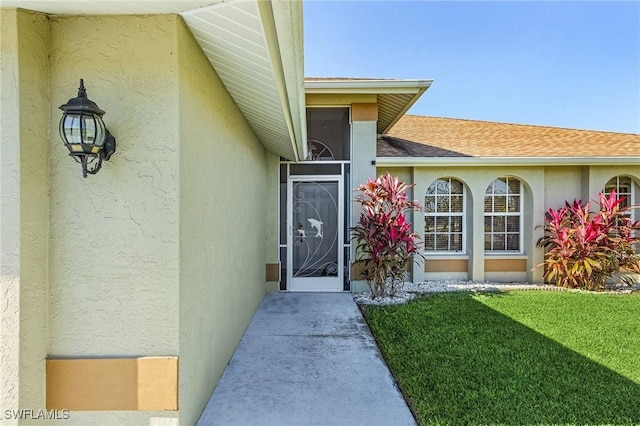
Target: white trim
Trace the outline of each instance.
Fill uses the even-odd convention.
[[[414,94],[425,90],[431,86],[433,80],[413,79],[373,80],[350,80],[308,80],[304,82],[305,91],[307,94],[316,93],[325,93],[338,94],[342,93],[355,94],[381,94],[386,93],[403,94]]]
[[[408,166],[419,167],[437,166],[460,167],[495,166],[553,166],[576,165],[636,165],[640,164],[640,156],[623,157],[376,157],[376,164],[380,167]]]

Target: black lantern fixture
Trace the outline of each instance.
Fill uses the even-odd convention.
[[[106,113],[98,107],[96,103],[88,99],[84,85],[83,79],[81,79],[77,97],[71,99],[65,104],[59,107],[64,112],[60,122],[59,129],[60,135],[65,145],[69,149],[70,154],[77,162],[82,164],[83,177],[87,178],[87,173],[95,174],[100,170],[103,160],[108,161],[116,149],[116,141],[105,126],[101,116]]]

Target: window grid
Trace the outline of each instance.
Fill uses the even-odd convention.
[[[608,181],[605,186],[604,193],[609,194],[614,190],[615,190],[619,198],[625,197],[621,203],[621,207],[627,207],[633,205],[635,202],[634,198],[633,183],[630,177],[626,176],[616,176]],[[633,210],[626,211],[626,214],[633,220]]]
[[[424,249],[428,252],[451,252],[460,253],[465,251],[464,234],[464,206],[466,191],[462,182],[451,178],[442,178],[432,182],[427,191],[425,198],[425,232]]]
[[[520,181],[514,178],[502,177],[493,181],[487,188],[485,193],[484,204],[485,218],[484,216],[485,252],[514,252],[521,253],[522,241],[522,194]]]

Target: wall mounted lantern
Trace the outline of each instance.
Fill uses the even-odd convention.
[[[88,99],[82,78],[77,97],[71,99],[65,104],[58,107],[64,112],[60,122],[59,129],[60,135],[71,156],[78,162],[82,164],[83,177],[87,178],[87,173],[95,174],[100,170],[103,160],[108,161],[116,149],[116,141],[105,126],[101,116],[106,113],[98,107],[96,103]]]

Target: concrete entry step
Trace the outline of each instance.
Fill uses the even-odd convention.
[[[413,417],[388,370],[364,319],[349,293],[276,293],[265,296],[223,376],[198,422],[198,426],[221,425],[416,425]]]

